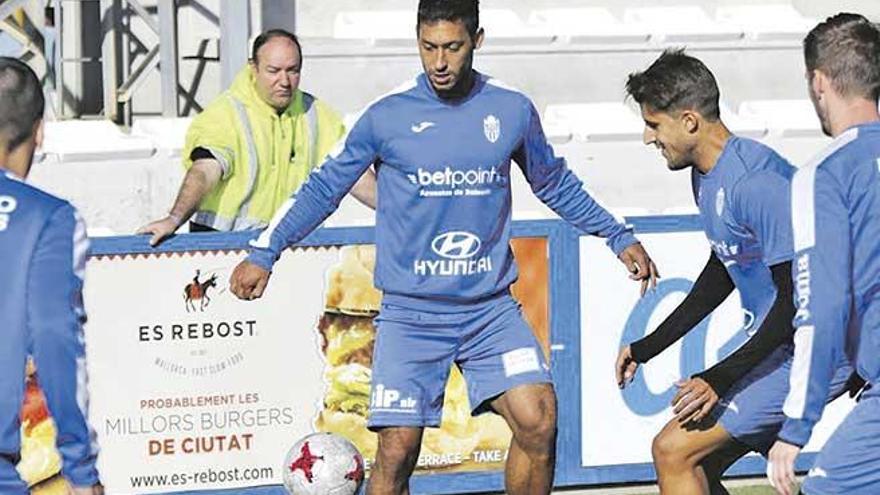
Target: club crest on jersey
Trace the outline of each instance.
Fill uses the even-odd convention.
[[[720,217],[722,215],[724,208],[725,196],[725,192],[723,188],[720,188],[716,194],[715,207],[716,214]]]
[[[491,143],[495,143],[499,139],[501,130],[500,127],[500,120],[495,116],[490,114],[484,119],[483,123],[484,129],[484,133],[487,139]]]

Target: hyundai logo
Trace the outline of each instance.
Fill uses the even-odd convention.
[[[433,251],[439,256],[450,259],[465,259],[474,256],[479,250],[481,246],[481,240],[475,235],[471,233],[463,231],[454,231],[441,234],[435,237],[431,246]]]

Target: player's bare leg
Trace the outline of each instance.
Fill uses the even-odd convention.
[[[367,490],[367,495],[409,495],[408,482],[418,459],[421,443],[423,428],[413,427],[386,427],[378,431],[378,446],[375,463],[371,470]]]
[[[492,402],[492,407],[504,417],[513,433],[505,469],[505,485],[507,493],[511,495],[534,495],[549,494],[552,488],[555,463],[556,441],[556,397],[553,387],[549,384],[530,384],[518,386],[509,390]]]
[[[705,427],[696,427],[692,425],[683,425],[674,417],[653,440],[652,453],[658,477],[658,482],[661,494],[709,494],[709,482],[701,464],[705,458],[725,445],[731,438],[724,428],[718,423]]]

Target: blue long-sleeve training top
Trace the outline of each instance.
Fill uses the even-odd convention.
[[[796,445],[805,446],[822,414],[836,363],[845,356],[855,363],[857,371],[862,378],[876,386],[880,377],[880,188],[880,123],[871,123],[851,128],[838,136],[826,150],[796,173],[792,186],[792,219],[795,251],[793,277],[796,293],[795,354],[791,377],[791,387],[783,408],[787,418],[779,435],[780,439]]]
[[[692,187],[703,229],[712,250],[709,260],[688,295],[654,332],[631,344],[632,356],[640,363],[647,362],[690,331],[725,300],[734,289],[738,289],[744,316],[743,329],[749,337],[748,341],[709,369],[695,375],[708,383],[717,394],[721,395],[768,356],[791,340],[793,307],[791,294],[790,261],[793,255],[790,206],[790,182],[795,170],[785,159],[766,146],[750,139],[730,135],[711,170],[704,174],[692,167]]]
[[[476,301],[506,290],[518,274],[509,245],[511,212],[510,161],[518,163],[536,196],[581,231],[607,238],[607,244],[617,254],[636,241],[631,231],[593,200],[562,158],[556,156],[545,138],[537,111],[526,96],[476,72],[474,86],[466,97],[449,102],[438,97],[423,74],[369,105],[321,167],[312,174],[300,190],[276,214],[268,228],[252,244],[254,248],[248,260],[270,271],[283,249],[303,238],[335,210],[344,195],[371,164],[378,163],[378,201],[376,217],[377,260],[374,281],[388,302],[398,296],[422,298],[453,303]]]
[[[745,317],[744,328],[750,335],[760,327],[776,298],[777,292],[769,267],[793,258],[789,218],[789,182],[796,170],[786,160],[769,148],[753,140],[732,136],[728,140],[713,169],[708,174],[702,174],[694,167],[692,175],[692,185],[705,233],[713,251],[722,262],[739,292]]]
[[[86,486],[99,482],[96,467],[97,451],[94,432],[87,423],[87,391],[83,328],[85,317],[82,298],[83,277],[88,246],[85,228],[74,208],[68,203],[24,183],[11,173],[0,168],[0,279],[4,282],[0,297],[0,336],[3,340],[0,350],[0,463],[17,457],[21,447],[19,417],[25,390],[25,367],[28,354],[34,357],[40,384],[58,432],[57,446],[63,460],[62,473],[73,485]]]

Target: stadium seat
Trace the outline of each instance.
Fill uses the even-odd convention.
[[[411,10],[386,10],[384,11],[351,11],[339,12],[336,16],[334,24],[334,37],[341,39],[410,39],[414,36],[416,20]]]
[[[801,40],[810,29],[816,24],[817,20],[802,16],[792,5],[784,4],[756,4],[752,5],[722,5],[717,8],[715,18],[718,23],[743,31],[748,39],[771,41],[776,40]]]
[[[152,140],[145,137],[126,134],[112,122],[105,120],[72,120],[62,121],[46,122],[43,152],[49,155],[56,155],[59,161],[95,161],[148,158],[155,154],[156,147]]]
[[[751,114],[742,115],[734,112],[723,100],[720,104],[721,117],[731,132],[738,135],[757,139],[765,136],[768,131],[766,121]]]
[[[152,141],[158,149],[167,151],[169,155],[179,155],[184,145],[186,133],[193,118],[140,118],[133,122],[131,135],[152,140]]]
[[[522,20],[514,11],[507,9],[485,9],[480,11],[480,24],[485,29],[487,37],[485,42],[492,43],[494,39],[505,38],[507,43],[521,41],[532,43],[538,41],[551,41],[552,37],[533,29],[525,23]]]
[[[412,10],[354,11],[344,11],[336,15],[334,25],[334,39],[359,39],[372,40],[381,44],[396,44],[402,41],[411,42],[415,35],[416,17]],[[546,37],[526,26],[514,11],[507,9],[485,9],[480,12],[480,22],[488,34],[488,40],[499,38],[517,39],[526,38],[531,42]]]
[[[821,127],[812,104],[808,99],[800,100],[762,100],[746,101],[740,104],[738,112],[740,116],[763,121],[771,134],[787,137],[810,136],[816,136],[821,135]]]
[[[550,128],[559,133],[565,129],[574,139],[595,142],[607,141],[640,140],[642,135],[643,123],[633,110],[626,104],[618,102],[604,102],[598,103],[554,104],[548,105],[544,113],[543,121],[546,128]]]
[[[562,36],[569,37],[573,42],[586,43],[645,43],[649,37],[649,32],[641,26],[624,24],[611,13],[607,8],[599,7],[579,7],[577,8],[554,8],[535,10],[531,12],[527,24],[537,32],[552,36]]]
[[[562,119],[547,120],[547,115],[546,112],[542,121],[542,125],[546,138],[553,144],[563,144],[571,141],[573,137],[569,124]]]
[[[716,22],[710,18],[706,11],[697,6],[665,6],[661,7],[645,7],[627,8],[624,12],[624,20],[625,24],[642,28],[650,31],[652,37],[660,41],[675,43],[718,41],[730,41],[742,39],[744,34],[740,29]]]

